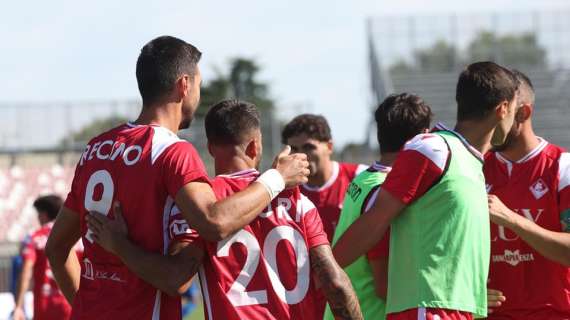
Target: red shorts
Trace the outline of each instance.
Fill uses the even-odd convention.
[[[392,313],[387,315],[386,319],[389,320],[473,320],[472,314],[468,312],[453,310],[430,308],[415,308],[396,313]]]

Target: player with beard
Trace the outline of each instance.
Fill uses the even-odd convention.
[[[246,189],[221,201],[217,201],[202,162],[192,144],[178,138],[174,132],[189,125],[199,101],[201,76],[198,64],[201,54],[194,46],[174,37],[164,36],[152,40],[142,48],[136,64],[137,83],[143,100],[143,107],[136,121],[119,126],[95,137],[88,144],[77,166],[71,189],[49,237],[46,249],[55,277],[61,289],[72,305],[72,319],[180,319],[180,296],[164,294],[177,292],[178,284],[173,281],[153,282],[155,270],[138,263],[141,259],[149,259],[159,266],[163,263],[168,247],[168,220],[171,209],[175,204],[180,208],[185,219],[207,240],[222,240],[249,223],[286,187],[306,182],[307,162],[303,156],[282,153],[275,162],[276,168],[267,171]],[[129,238],[144,250],[134,247],[130,248],[128,258],[121,259],[105,250],[96,243],[92,231],[87,228],[85,217],[89,211],[94,210],[112,217],[111,206],[114,201],[120,201],[126,212],[124,217],[129,228]],[[81,265],[75,256],[70,254],[72,246],[81,237],[86,250]],[[161,271],[176,278],[181,274],[190,276],[192,268],[168,269],[170,265],[165,264]],[[171,258],[190,264],[197,259],[193,252],[181,251]],[[148,274],[149,283],[142,281],[137,272]],[[145,250],[154,254],[144,256]]]
[[[497,290],[489,290],[491,313],[488,318],[493,320],[506,319],[536,320],[563,319],[570,319],[570,154],[563,149],[535,135],[532,125],[532,116],[535,110],[534,99],[534,91],[531,81],[522,72],[514,71],[520,86],[514,125],[507,138],[506,143],[486,155],[484,169],[489,197],[489,209],[491,217],[491,259],[488,287]]]
[[[469,65],[460,74],[456,91],[457,111],[457,123],[453,131],[439,124],[433,133],[418,135],[407,143],[397,157],[391,171],[382,185],[374,205],[366,214],[362,215],[347,229],[333,249],[340,266],[347,266],[369,250],[381,239],[390,226],[390,254],[388,270],[387,319],[470,319],[487,316],[487,296],[486,285],[488,273],[490,244],[489,233],[489,216],[483,171],[483,155],[494,145],[502,145],[513,124],[518,82],[509,70],[491,62],[480,62]]]
[[[203,263],[199,271],[206,319],[323,319],[317,307],[315,280],[319,281],[336,317],[340,319],[361,319],[357,298],[348,279],[334,259],[315,206],[295,188],[280,193],[277,197],[256,219],[227,239],[215,242],[207,241],[188,225],[176,207],[170,213],[169,234],[172,246],[188,248],[197,252],[195,256],[204,257],[186,268],[194,271],[197,263]],[[262,154],[262,143],[259,114],[256,107],[252,104],[235,100],[226,100],[215,105],[208,111],[205,122],[209,153],[214,157],[216,176],[211,183],[218,199],[222,199],[242,190],[255,181],[259,174],[257,170]],[[100,214],[93,213],[89,220],[89,224],[99,242],[104,247],[122,257],[129,254],[127,231],[121,220],[113,221]],[[147,259],[139,263],[148,263],[147,267],[157,269],[158,281],[168,281],[168,277]]]

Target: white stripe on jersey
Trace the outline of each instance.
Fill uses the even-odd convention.
[[[177,142],[183,141],[175,134],[166,128],[153,126],[154,134],[152,140],[151,162],[153,165],[158,158],[168,147]]]
[[[409,150],[413,150],[419,152],[434,163],[435,165],[443,171],[447,162],[449,155],[449,151],[446,143],[442,137],[437,134],[420,134],[416,136],[411,140],[407,142],[404,146],[404,151]]]
[[[558,191],[562,190],[567,187],[570,186],[570,153],[566,152],[565,152],[561,154],[559,161],[559,186]]]
[[[208,288],[207,279],[203,266],[202,264],[199,268],[199,272],[200,286],[202,290],[203,298],[203,302],[206,307],[207,315],[207,319],[213,319],[212,310]]]
[[[297,202],[296,211],[296,215],[295,220],[298,224],[300,222],[302,217],[308,212],[311,210],[315,209],[315,205],[312,202],[312,201],[302,194],[300,194],[300,198]]]
[[[418,308],[417,319],[420,320],[424,320],[428,319],[426,317],[426,309],[422,307],[423,308]]]
[[[152,320],[159,320],[160,318],[161,299],[161,291],[159,290],[156,291],[155,301],[153,309]]]

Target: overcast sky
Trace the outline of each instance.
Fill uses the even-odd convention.
[[[179,37],[199,47],[203,54],[201,65],[203,77],[207,80],[214,75],[214,66],[224,68],[231,57],[242,56],[255,58],[263,68],[261,79],[270,82],[272,95],[283,109],[280,113],[283,118],[288,118],[302,110],[324,114],[330,121],[337,144],[362,140],[369,113],[369,100],[365,22],[366,17],[388,15],[463,12],[482,12],[555,8],[567,5],[568,0],[489,0],[467,1],[448,0],[350,1],[177,1],[111,0],[77,1],[52,0],[48,1],[5,1],[0,12],[0,101],[74,101],[137,98],[138,94],[134,72],[136,58],[141,47],[152,38],[166,34]]]

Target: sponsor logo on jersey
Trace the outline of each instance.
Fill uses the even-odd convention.
[[[496,263],[497,262],[504,262],[510,264],[511,266],[515,266],[522,262],[534,261],[534,257],[532,253],[521,254],[519,250],[512,251],[508,250],[505,250],[503,255],[493,255],[492,258],[492,262]]]
[[[190,234],[191,230],[186,220],[180,219],[176,219],[171,222],[169,228],[170,234],[172,239],[173,237],[185,234]]]
[[[538,179],[535,183],[531,185],[529,189],[535,198],[535,199],[539,199],[546,194],[549,190],[546,184],[542,179]]]

